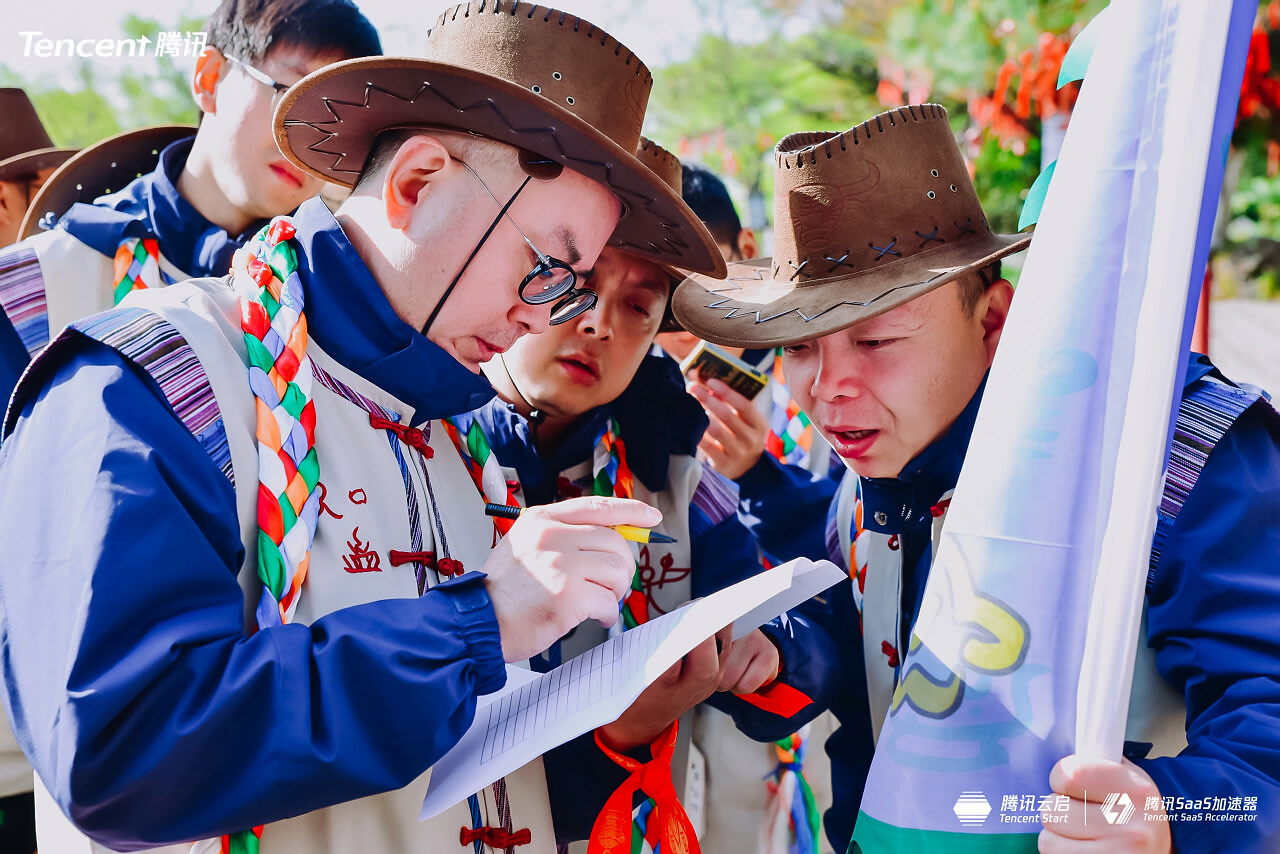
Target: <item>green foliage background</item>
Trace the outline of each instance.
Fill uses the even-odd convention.
[[[958,139],[972,134],[969,100],[992,92],[1001,63],[1036,45],[1042,33],[1073,34],[1108,4],[1106,0],[689,0],[701,14],[703,34],[688,58],[657,69],[646,134],[675,151],[681,139],[714,142],[694,147],[703,163],[720,172],[731,171],[744,215],[748,194],[757,196],[771,217],[772,147],[786,134],[804,130],[844,130],[885,109],[875,94],[887,60],[907,72],[925,71],[930,87],[929,99],[946,106]],[[157,123],[197,121],[198,113],[189,93],[187,75],[167,56],[154,58],[143,73],[131,66],[104,80],[87,59],[76,68],[77,86],[67,88],[49,75],[27,80],[0,64],[0,84],[26,87],[57,144],[81,147],[126,129]],[[1262,293],[1280,293],[1270,269],[1280,265],[1280,180],[1266,175],[1268,141],[1280,137],[1274,120],[1258,119],[1241,126],[1234,139],[1241,162],[1239,189],[1228,203],[1231,225],[1225,232],[1225,249],[1263,259],[1240,275],[1274,283]],[[1039,122],[1031,119],[1026,153],[1006,151],[990,133],[978,142],[975,183],[994,229],[1014,232],[1023,198],[1040,171]],[[202,18],[167,22],[131,15],[122,22],[120,35],[131,38],[166,31],[201,30]],[[775,35],[750,45],[729,38],[729,23],[747,3]]]

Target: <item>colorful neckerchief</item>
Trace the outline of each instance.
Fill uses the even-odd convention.
[[[312,372],[307,347],[307,327],[296,250],[290,242],[296,232],[288,217],[277,217],[234,256],[232,286],[239,299],[242,331],[247,350],[249,384],[255,396],[259,472],[257,564],[263,587],[256,613],[257,629],[289,623],[296,611],[301,586],[306,575],[320,507],[319,466],[315,448],[315,412],[311,394]],[[262,827],[222,837],[223,854],[257,854]]]
[[[119,245],[113,260],[113,304],[118,304],[130,291],[172,284],[172,280],[163,273],[160,264],[160,254],[157,239],[151,235],[147,237],[126,237]]]
[[[789,815],[788,824],[792,843],[786,849],[792,854],[816,854],[819,848],[820,834],[820,819],[815,796],[803,771],[807,744],[803,730],[774,743],[779,761],[767,782],[771,798],[781,798],[790,795],[790,803],[779,804],[778,815]]]
[[[502,503],[512,506],[518,504],[514,491],[508,483],[484,433],[477,419],[473,419],[464,436],[450,418],[445,418],[442,423],[464,463],[484,501],[488,503]],[[495,541],[506,534],[515,520],[494,517]]]
[[[634,479],[626,459],[625,445],[620,436],[620,428],[615,418],[609,418],[594,443],[592,463],[592,495],[630,498],[634,497]],[[636,627],[650,619],[648,603],[641,580],[638,562],[630,591],[623,603],[621,612],[624,630]]]
[[[620,427],[615,418],[609,418],[594,443],[592,462],[592,495],[634,498],[634,477],[627,463],[625,445],[620,436]],[[653,797],[641,804],[633,817],[630,852],[640,852],[645,841],[656,854],[660,848],[661,826],[651,822],[657,804]],[[636,627],[651,618],[648,603],[641,579],[638,562],[630,590],[620,609],[620,618],[623,632]],[[592,844],[598,850],[611,850],[608,845],[600,846],[594,842],[596,835],[593,829]],[[681,816],[685,815],[683,807],[676,801],[674,805]],[[601,822],[605,813],[597,821],[597,827],[602,827]],[[696,837],[693,842],[693,850],[697,850]],[[613,756],[610,751],[605,750],[606,754]]]
[[[781,355],[779,351],[774,356],[772,371],[772,380],[769,385],[773,406],[770,418],[770,432],[766,437],[765,450],[781,463],[803,466],[807,465],[813,439],[813,430],[809,418],[792,399],[783,372]]]

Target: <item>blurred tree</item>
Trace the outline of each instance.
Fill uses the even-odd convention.
[[[768,154],[781,136],[800,130],[824,129],[843,130],[875,111],[875,59],[858,37],[839,30],[816,30],[789,41],[779,36],[757,44],[736,44],[723,35],[703,35],[690,59],[658,69],[649,115],[655,137],[674,146],[682,158],[692,157],[744,184],[753,194],[772,190],[772,160]]]
[[[101,86],[90,62],[81,62],[75,72],[79,85],[79,89],[69,90],[47,74],[33,81],[0,64],[0,85],[24,88],[34,104],[43,124],[56,144],[69,147],[83,147],[121,131],[122,127],[110,102],[102,93]]]
[[[34,79],[18,74],[0,63],[0,85],[22,87],[27,91],[52,138],[59,145],[83,147],[125,130],[160,123],[196,123],[199,112],[189,92],[188,73],[178,69],[171,56],[156,56],[152,53],[134,67],[127,66],[114,77],[104,79],[92,61],[82,59],[75,67],[74,73],[77,86],[73,88],[50,73]],[[151,40],[153,52],[157,33],[167,30],[189,32],[201,30],[204,18],[182,18],[173,29],[155,20],[131,14],[121,23],[121,35],[133,39],[144,36]]]
[[[132,67],[126,67],[120,74],[118,84],[128,104],[125,122],[131,127],[168,123],[195,123],[200,114],[190,92],[190,72],[177,69],[172,56],[151,57],[155,64],[144,73]],[[144,36],[155,40],[157,33],[169,29],[157,20],[130,14],[121,25],[128,38]],[[185,33],[199,31],[203,26],[205,18],[184,18],[172,30]]]

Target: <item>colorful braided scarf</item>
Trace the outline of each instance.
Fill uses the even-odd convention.
[[[592,494],[599,496],[610,496],[630,499],[634,497],[634,479],[626,460],[625,446],[619,435],[620,429],[616,419],[609,418],[594,444],[592,463]],[[631,587],[631,591],[624,600],[621,611],[623,630],[634,628],[650,619],[648,604],[641,581],[638,563]]]
[[[296,610],[300,589],[306,574],[320,506],[319,466],[315,448],[315,413],[311,391],[312,375],[310,358],[306,355],[307,335],[303,292],[297,273],[297,253],[289,242],[296,232],[288,217],[277,217],[234,256],[232,286],[240,302],[242,331],[247,348],[248,377],[256,402],[259,475],[258,502],[258,574],[264,586],[255,617],[259,629],[290,623]],[[257,854],[262,827],[222,837],[222,854]]]
[[[113,305],[118,304],[126,295],[134,290],[164,286],[172,283],[168,276],[164,274],[160,266],[160,253],[156,237],[126,237],[119,245],[113,260]]]
[[[815,854],[819,850],[821,825],[815,796],[803,772],[807,743],[805,736],[809,731],[805,729],[775,743],[778,762],[768,781],[770,798],[776,802],[766,811],[780,823],[785,817],[787,842],[778,848],[761,847],[770,854]],[[766,836],[771,843],[775,840],[772,831],[783,829],[766,827]]]
[[[770,432],[766,437],[765,450],[781,463],[803,466],[807,464],[813,439],[813,430],[809,418],[792,399],[783,373],[781,352],[775,354],[772,371],[772,381],[769,385],[773,406],[770,421]]]
[[[592,491],[593,495],[626,498],[634,498],[634,477],[627,463],[625,445],[620,436],[620,425],[611,417],[602,429],[594,444],[592,463]],[[668,796],[676,803],[663,806],[668,798],[665,789],[661,798],[648,797],[640,806],[633,817],[630,850],[634,854],[639,854],[646,842],[655,854],[661,851],[661,837],[669,831],[667,821],[653,823],[656,809],[671,817],[671,821],[689,823],[687,818],[672,789]],[[651,618],[638,563],[630,591],[620,607],[621,631],[633,629]],[[589,854],[600,854],[602,847],[600,838],[594,832]],[[684,850],[698,851],[695,837],[691,847]],[[668,766],[665,777],[669,779],[670,771]],[[664,759],[669,766],[670,754]],[[659,774],[654,776],[655,781],[661,778]],[[629,794],[625,802],[631,803]]]
[[[490,503],[502,503],[513,506],[518,504],[514,492],[508,484],[499,464],[478,421],[473,419],[464,436],[451,419],[445,418],[442,423],[464,463],[484,501]],[[513,524],[514,520],[493,517],[496,537],[504,536]]]

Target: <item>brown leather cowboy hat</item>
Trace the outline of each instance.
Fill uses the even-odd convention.
[[[76,149],[56,147],[44,127],[27,93],[21,88],[0,88],[0,115],[5,117],[0,123],[0,180],[13,180],[32,175],[43,169],[59,166],[75,153]]]
[[[287,92],[275,112],[275,133],[280,150],[304,171],[331,182],[353,187],[380,132],[392,129],[419,127],[451,127],[501,141],[555,161],[609,187],[623,201],[624,211],[609,244],[656,261],[722,277],[726,269],[712,236],[682,199],[634,155],[653,79],[647,68],[629,49],[595,25],[568,13],[516,0],[473,0],[444,13],[428,33],[425,58],[381,57],[342,61],[305,77]]]
[[[679,195],[682,191],[682,164],[678,158],[660,145],[642,136],[636,151],[636,157],[647,166],[669,187]],[[682,331],[682,327],[671,312],[671,299],[669,296],[658,333]],[[676,268],[668,264],[657,264],[671,278],[671,294],[673,295],[676,287],[689,275],[688,271]],[[653,259],[641,255],[648,261]]]
[[[999,235],[991,233],[943,107],[929,103],[890,110],[844,132],[803,132],[782,139],[775,150],[775,256],[732,264],[725,282],[694,274],[678,288],[672,302],[675,315],[689,332],[719,344],[744,347],[781,346],[818,338],[890,310],[1003,257],[1027,248],[1031,235]]]
[[[76,203],[90,203],[99,197],[122,189],[136,178],[153,170],[158,162],[160,153],[170,143],[193,135],[197,128],[186,125],[160,125],[125,132],[105,139],[79,152],[52,174],[32,200],[20,229],[20,239],[24,239],[46,227],[52,227],[55,221]]]

